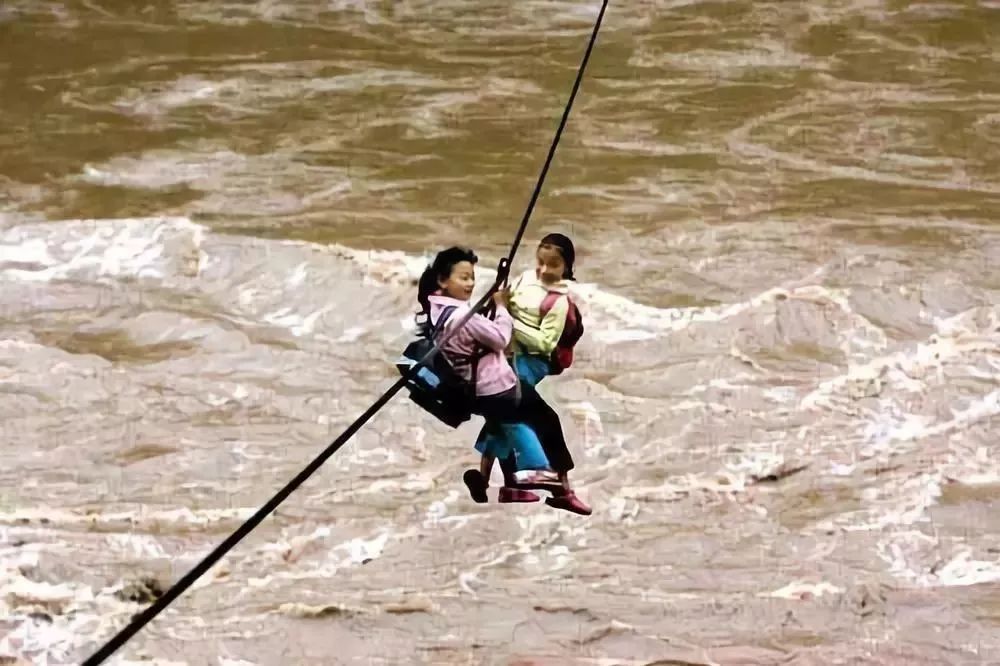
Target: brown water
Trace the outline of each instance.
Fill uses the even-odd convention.
[[[519,259],[523,267],[542,232],[566,230],[580,246],[578,295],[588,328],[572,370],[541,385],[561,414],[578,464],[573,478],[596,512],[588,519],[537,506],[474,505],[459,481],[480,423],[449,431],[399,396],[218,566],[128,643],[109,663],[180,664],[1000,664],[1000,227],[1000,3],[893,1],[724,2],[631,0],[612,4]],[[334,1],[162,2],[5,0],[0,6],[0,411],[3,422],[0,510],[0,656],[15,663],[77,664],[141,609],[142,590],[174,582],[306,464],[396,378],[391,362],[408,340],[414,278],[434,251],[456,240],[476,247],[485,284],[520,220],[572,84],[599,2]]]

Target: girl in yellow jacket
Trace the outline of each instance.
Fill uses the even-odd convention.
[[[572,348],[584,332],[579,312],[569,297],[569,281],[575,279],[573,272],[575,249],[571,240],[562,234],[552,233],[543,238],[536,252],[537,267],[521,275],[511,288],[510,311],[514,320],[515,353],[526,357],[535,384],[548,374],[559,374],[572,363]]]
[[[569,298],[568,281],[574,279],[575,248],[571,240],[563,234],[551,233],[542,238],[536,252],[536,269],[524,272],[511,286],[509,308],[514,328],[514,366],[520,379],[534,386],[547,375],[561,373],[572,361],[572,347],[583,333],[579,312]],[[484,455],[500,454],[506,493],[501,492],[501,501],[513,502],[538,501],[537,495],[517,488],[516,468],[538,469],[537,460],[517,461],[511,452],[509,438],[517,438],[521,444],[517,449],[526,453],[541,447],[531,429],[522,424],[500,430],[487,421],[478,439],[476,449]],[[556,473],[561,489],[545,501],[551,506],[586,515],[592,510],[576,496],[568,479],[568,472],[575,467],[571,454],[565,446],[554,449],[550,446],[530,457],[546,456],[551,469]],[[474,496],[483,496],[485,489],[469,487]]]

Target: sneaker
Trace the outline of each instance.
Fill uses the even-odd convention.
[[[529,491],[505,486],[500,488],[498,499],[499,503],[528,503],[540,501],[539,495]]]
[[[561,483],[558,474],[549,470],[522,470],[515,473],[514,477],[519,485],[546,483]]]
[[[576,496],[574,492],[571,491],[563,495],[546,498],[546,504],[552,507],[565,510],[582,515],[588,516],[592,514],[592,509]]]

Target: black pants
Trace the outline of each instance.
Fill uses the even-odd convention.
[[[503,423],[524,422],[535,432],[554,471],[559,472],[567,472],[573,469],[575,465],[566,443],[558,414],[547,404],[534,387],[519,380],[520,400],[518,400],[514,389],[492,396],[478,397],[475,402],[475,411],[487,419]],[[512,475],[516,469],[512,453],[509,458],[501,462],[505,477]]]

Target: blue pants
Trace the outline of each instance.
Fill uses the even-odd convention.
[[[476,442],[475,449],[482,454],[490,453],[502,462],[509,458],[512,452],[516,455],[516,470],[538,470],[550,468],[549,461],[535,432],[525,423],[495,423],[487,422],[483,427]],[[521,354],[516,354],[514,366],[517,375],[523,382],[534,386],[550,373],[548,361],[540,357]],[[505,473],[509,471],[509,465],[505,465]]]

